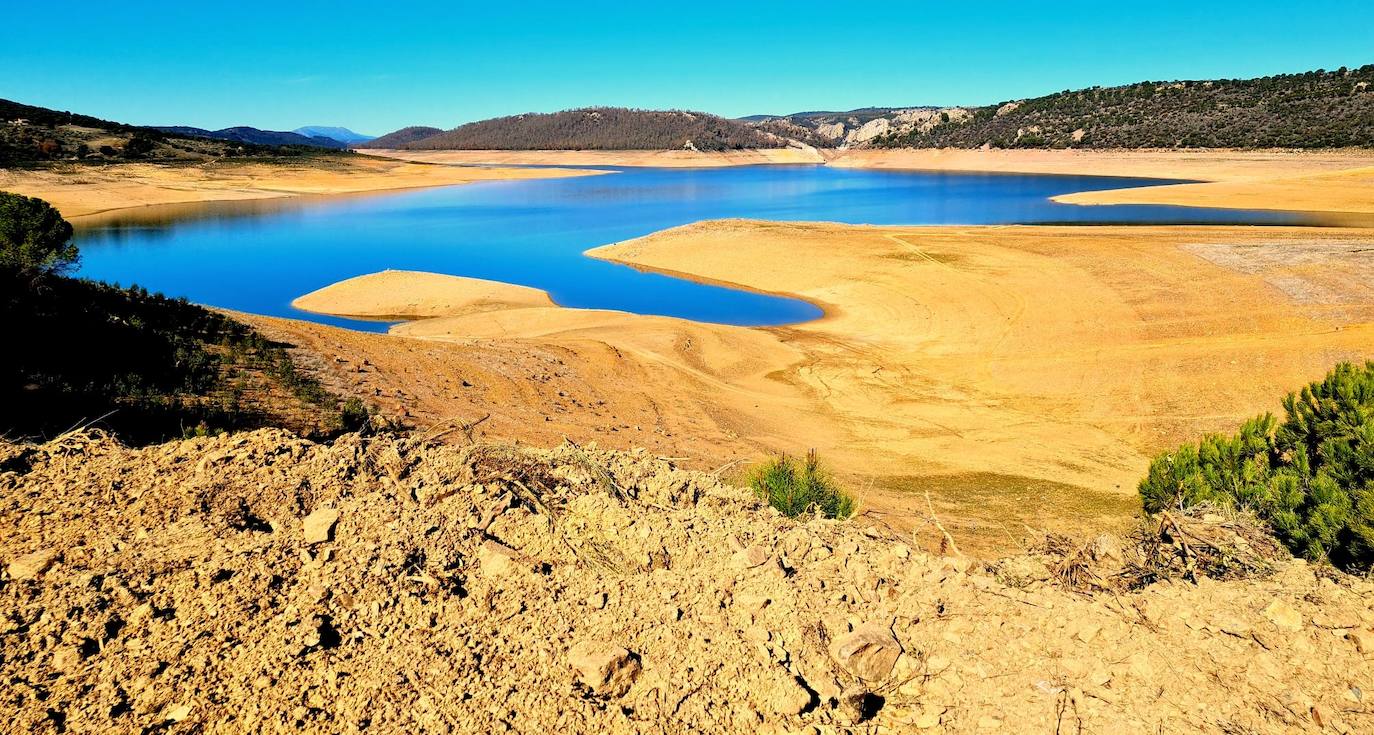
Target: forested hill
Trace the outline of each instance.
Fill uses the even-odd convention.
[[[409,149],[557,150],[584,149],[620,150],[693,148],[704,151],[785,147],[789,140],[743,121],[727,119],[701,112],[636,110],[620,108],[586,108],[546,114],[533,113],[480,121],[400,146]]]
[[[360,148],[376,148],[391,149],[400,147],[445,132],[439,128],[420,126],[410,126],[378,137],[366,142],[356,145]]]
[[[1351,70],[1319,71],[1242,80],[1144,82],[1125,86],[1066,91],[1042,97],[965,110],[972,114],[931,125],[897,127],[869,141],[870,146],[880,147],[1123,148],[1313,148],[1374,146],[1374,64]]]
[[[259,141],[245,135],[217,135],[197,128],[157,128],[132,125],[0,99],[0,168],[15,166],[37,166],[71,162],[112,163],[133,161],[156,162],[188,162],[214,160],[230,157],[288,157],[336,155],[343,144],[323,139],[310,139],[294,134],[270,134],[289,137]]]

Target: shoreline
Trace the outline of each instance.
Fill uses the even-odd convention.
[[[1374,214],[1374,150],[1313,151],[1151,151],[900,149],[829,150],[792,148],[702,153],[686,151],[369,151],[351,158],[302,162],[219,162],[195,165],[133,163],[99,166],[60,166],[43,169],[0,169],[0,189],[47,199],[72,220],[155,206],[230,201],[265,201],[313,196],[364,195],[488,181],[599,175],[614,171],[557,166],[641,166],[685,168],[807,164],[885,170],[1053,175],[1167,179],[1194,182],[1071,193],[1051,197],[1054,201],[1077,205],[1144,204],[1342,214]]]
[[[1254,150],[1181,150],[993,149],[763,149],[721,152],[655,151],[486,151],[476,150],[430,151],[378,150],[372,154],[402,160],[455,165],[583,165],[677,167],[721,167],[807,163],[816,165],[877,170],[1071,176],[1170,180],[1178,183],[1063,194],[1051,200],[1074,205],[1119,204],[1162,204],[1203,208],[1258,209],[1326,214],[1374,214],[1374,150],[1354,149],[1320,150],[1276,149]]]
[[[1209,226],[1083,226],[901,227],[721,220],[687,225],[589,251],[588,255],[650,271],[800,298],[822,306],[823,318],[783,327],[737,327],[527,302],[516,308],[458,309],[394,326],[389,334],[347,338],[368,347],[374,364],[393,337],[473,348],[558,353],[584,389],[605,395],[631,374],[638,391],[653,384],[651,423],[689,415],[715,450],[734,457],[817,449],[883,516],[913,524],[920,514],[908,491],[915,477],[932,484],[940,512],[958,516],[960,523],[1031,522],[1058,527],[1125,523],[1150,454],[1206,432],[1228,429],[1253,413],[1272,410],[1283,393],[1314,378],[1341,359],[1374,358],[1374,263],[1363,263],[1353,244],[1363,231]],[[605,421],[584,403],[551,409],[544,421]],[[1021,509],[1008,504],[1029,484],[1050,495]],[[690,457],[696,438],[676,431],[674,452]],[[472,279],[438,275],[461,296]],[[447,415],[447,397],[432,398],[434,416]],[[394,281],[374,290],[384,296],[402,291]],[[969,482],[979,491],[980,507],[968,505]],[[789,266],[764,268],[789,252]],[[524,288],[485,282],[487,288]]]
[[[459,168],[363,156],[271,163],[223,161],[177,166],[155,163],[128,163],[108,165],[63,165],[38,169],[0,169],[0,189],[47,200],[70,220],[127,212],[146,207],[206,204],[216,202],[262,202],[314,196],[362,195],[489,181],[599,175],[610,172],[591,169],[476,167]]]

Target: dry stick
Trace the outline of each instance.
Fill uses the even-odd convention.
[[[116,413],[118,409],[114,409],[96,418],[89,421],[82,419],[77,421],[73,426],[57,435],[53,440],[54,441],[74,432],[87,428],[107,418]]]
[[[737,459],[723,465],[709,474],[715,476],[713,477],[719,478],[721,474],[728,469],[745,461],[744,459]]]
[[[626,501],[629,497],[629,493],[617,483],[614,477],[604,468],[592,460],[590,456],[585,453],[581,446],[571,439],[565,436],[564,440],[574,451],[576,458],[588,469],[594,471],[600,483],[607,493],[619,500]]]
[[[939,521],[934,510],[929,490],[927,487],[924,492],[925,498],[928,508],[930,522],[940,531],[950,548],[956,556],[963,556],[953,538]]]
[[[464,434],[469,444],[475,444],[474,432],[477,427],[486,421],[491,418],[492,413],[487,413],[482,417],[472,422],[460,424],[460,427]]]

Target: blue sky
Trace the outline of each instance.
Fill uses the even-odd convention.
[[[0,97],[140,124],[185,124],[211,128],[242,124],[284,130],[307,124],[344,125],[376,135],[411,123],[446,127],[497,115],[595,105],[696,109],[731,116],[870,106],[989,103],[1085,86],[1178,78],[1244,77],[1374,63],[1374,11],[1369,0],[1290,2],[1078,2],[834,2],[633,3],[513,1],[475,3],[421,0],[365,3],[296,1],[219,3],[86,0],[10,1],[0,25]]]

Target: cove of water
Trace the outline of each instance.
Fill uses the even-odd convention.
[[[820,316],[818,308],[801,300],[690,282],[585,257],[582,251],[700,220],[737,217],[787,221],[830,221],[861,224],[948,225],[1078,223],[1190,224],[1304,224],[1308,218],[1292,213],[1153,206],[1082,206],[1058,204],[1048,198],[1064,193],[1181,182],[1155,179],[866,170],[810,166],[765,166],[705,169],[618,168],[611,174],[561,179],[502,181],[370,195],[151,207],[98,218],[78,228],[82,276],[125,285],[133,284],[207,305],[379,331],[388,324],[306,314],[290,307],[291,299],[340,280],[386,269],[420,270],[501,281],[545,289],[559,305],[681,317],[700,321],[756,326],[796,323]]]

